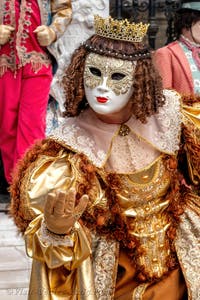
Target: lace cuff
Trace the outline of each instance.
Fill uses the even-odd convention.
[[[46,227],[45,221],[42,221],[40,232],[40,237],[42,242],[48,245],[57,246],[62,246],[73,247],[74,243],[73,239],[71,235],[74,231],[73,228],[70,233],[71,234],[66,235],[62,235],[56,234],[48,230],[47,225]]]

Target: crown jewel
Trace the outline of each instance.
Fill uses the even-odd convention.
[[[104,18],[98,15],[94,15],[94,21],[95,33],[101,36],[117,40],[120,40],[132,42],[142,42],[143,39],[146,34],[147,30],[148,30],[149,24],[143,24],[142,22],[138,23],[131,23],[126,19],[120,21],[118,20],[114,20],[112,17]]]

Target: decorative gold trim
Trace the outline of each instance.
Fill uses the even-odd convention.
[[[144,294],[146,289],[149,285],[149,283],[145,283],[143,284],[142,284],[135,288],[132,295],[132,300],[142,300],[142,298]]]

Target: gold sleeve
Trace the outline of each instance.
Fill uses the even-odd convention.
[[[85,232],[82,226],[77,222],[75,224],[72,233],[69,235],[61,236],[49,233],[47,229],[43,227],[43,217],[44,216],[40,215],[31,222],[28,227],[25,233],[26,250],[28,255],[30,257],[45,263],[47,264],[48,268],[52,269],[57,268],[63,266],[69,270],[72,270],[78,267],[82,261],[86,259],[90,255],[91,251],[89,242]]]
[[[25,236],[27,252],[29,256],[47,264],[49,268],[57,268],[64,264],[67,269],[72,269],[77,267],[77,265],[90,255],[90,245],[82,227],[78,222],[75,224],[74,229],[70,236],[65,236],[62,238],[58,235],[48,234],[48,229],[45,234],[44,226],[42,226],[44,202],[48,193],[57,189],[67,190],[75,186],[77,191],[82,178],[81,173],[78,168],[78,160],[72,152],[63,149],[58,152],[56,156],[44,155],[40,155],[34,163],[30,165],[26,171],[21,189],[21,195],[24,200],[22,208],[26,219],[31,215],[33,219],[28,226],[25,232]]]
[[[24,178],[24,185],[25,189],[23,191],[26,202],[30,210],[31,210],[37,215],[43,212],[44,203],[46,195],[50,192],[54,190],[61,189],[66,190],[71,188],[75,183],[77,179],[77,171],[72,161],[72,155],[64,151],[60,151],[56,157],[44,155],[38,158],[34,165],[30,167],[26,174]]]
[[[41,155],[33,162],[27,167],[23,176],[16,189],[19,185],[19,194],[20,202],[18,210],[14,213],[19,217],[23,216],[23,220],[28,220],[29,222],[42,213],[43,213],[43,209],[45,200],[48,193],[58,189],[67,190],[73,187],[77,187],[79,184],[81,179],[81,175],[76,165],[77,161],[73,156],[74,155],[70,152],[63,149],[58,152],[56,156],[46,155]],[[12,203],[15,207],[15,199],[14,197]],[[17,224],[17,218],[16,221]]]
[[[50,26],[55,32],[57,37],[57,39],[63,34],[66,29],[68,25],[71,21],[72,13],[72,8],[71,1],[69,0],[55,0],[51,1],[51,6],[52,16],[53,14],[52,22]]]
[[[10,187],[11,198],[10,213],[20,232],[24,233],[30,222],[43,212],[44,203],[46,194],[56,189],[68,190],[73,187],[81,194],[80,188],[84,189],[91,183],[84,176],[84,172],[80,171],[84,163],[87,165],[86,159],[79,155],[64,147],[60,144],[53,140],[48,139],[37,143],[25,154],[23,160],[19,161],[18,165],[13,175],[12,185]]]

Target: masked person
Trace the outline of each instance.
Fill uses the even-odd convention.
[[[199,236],[199,215],[198,198],[185,185],[181,186],[182,176],[177,170],[177,152],[179,148],[181,123],[180,97],[176,92],[169,90],[162,90],[161,80],[153,66],[151,54],[142,41],[148,26],[142,23],[130,24],[127,20],[121,21],[95,16],[95,34],[75,51],[63,80],[66,97],[65,105],[67,119],[57,128],[53,134],[30,149],[17,167],[11,188],[12,200],[11,213],[19,229],[24,233],[28,255],[33,258],[33,263],[30,284],[29,299],[39,300],[62,299],[135,299],[173,300],[188,299],[197,299],[199,294],[199,276],[200,258],[198,242]]]
[[[166,46],[159,49],[155,52],[155,61],[158,69],[163,81],[164,88],[174,89],[180,93],[182,97],[183,120],[182,131],[182,147],[180,150],[182,158],[180,160],[180,168],[185,174],[185,176],[188,186],[189,184],[195,193],[200,194],[200,167],[199,163],[200,143],[200,125],[199,121],[200,115],[200,37],[200,1],[189,1],[182,1],[181,6],[177,11],[175,16],[174,25],[176,40]]]
[[[44,138],[46,122],[45,121],[51,81],[52,81],[52,60],[49,54],[55,55],[54,47],[54,43],[64,32],[71,19],[71,4],[70,0],[58,1],[60,0],[47,1],[33,0],[18,0],[16,1],[0,0],[1,9],[0,22],[0,123],[0,150],[6,178],[9,184],[11,180],[11,173],[18,159],[23,155],[25,151],[35,140]]]

